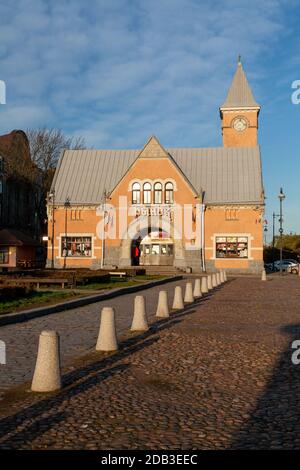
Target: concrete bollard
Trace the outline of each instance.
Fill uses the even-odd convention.
[[[212,276],[210,275],[208,275],[207,279],[207,283],[208,289],[209,291],[213,289],[212,282]]]
[[[184,308],[184,304],[183,299],[182,290],[181,286],[176,286],[175,288],[173,304],[172,308],[178,310],[178,309],[182,309]]]
[[[208,277],[204,276],[203,278],[202,276],[201,285],[201,290],[203,294],[209,292],[208,285]]]
[[[187,282],[186,284],[184,300],[185,303],[192,303],[194,300],[192,284],[191,282]]]
[[[224,271],[224,282],[227,282],[227,274],[225,270]]]
[[[109,352],[114,351],[118,349],[117,337],[116,333],[115,320],[115,310],[111,307],[103,307],[101,313],[101,317],[99,333],[96,348],[97,351]]]
[[[215,288],[217,287],[216,275],[214,272],[212,275],[212,287]]]
[[[199,278],[195,279],[195,282],[193,294],[195,298],[199,298],[202,297],[201,284],[201,282]]]
[[[134,310],[133,319],[131,327],[131,331],[147,331],[149,328],[147,320],[146,310],[145,303],[145,297],[141,295],[137,295],[139,296],[135,296],[134,303]]]
[[[168,299],[167,292],[168,291],[160,291],[159,293],[158,304],[156,313],[156,317],[164,318],[169,317]]]
[[[261,280],[263,281],[267,281],[266,272],[264,268],[262,271],[262,275]]]
[[[223,270],[221,270],[220,275],[220,281],[222,285],[224,282],[224,274]]]
[[[56,331],[45,330],[41,332],[39,339],[38,353],[31,388],[32,391],[37,392],[52,392],[61,388],[60,354],[59,341],[59,336]]]
[[[218,271],[216,274],[216,281],[218,287],[221,283],[220,278],[220,274]]]

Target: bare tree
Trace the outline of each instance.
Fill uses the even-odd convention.
[[[48,129],[44,127],[43,128],[33,129],[29,129],[26,131],[27,137],[29,141],[31,158],[34,166],[35,167],[34,176],[35,183],[39,189],[36,193],[36,211],[37,211],[41,226],[46,218],[46,197],[51,185],[54,174],[60,155],[64,149],[85,149],[85,142],[83,137],[68,137],[59,129]]]
[[[65,149],[85,149],[85,142],[83,137],[68,137],[59,129],[49,129],[45,128],[33,129],[28,129],[26,133],[30,144],[30,151],[32,160],[41,171],[46,171],[55,169],[61,153]]]

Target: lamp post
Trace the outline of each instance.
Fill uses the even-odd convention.
[[[67,197],[64,204],[65,212],[65,249],[64,266],[64,270],[66,267],[66,259],[68,255],[68,250],[67,233],[67,211],[69,206],[70,208],[70,201],[68,197]]]
[[[280,273],[282,276],[283,272],[282,268],[283,250],[283,239],[282,241],[283,229],[282,227],[283,223],[283,219],[282,208],[283,200],[285,199],[285,195],[283,192],[282,188],[280,188],[280,192],[278,196],[280,203],[280,219],[279,217],[280,226],[279,230],[280,236]]]
[[[51,199],[52,203],[52,226],[51,245],[51,269],[54,269],[54,226],[55,222],[54,218],[55,206],[55,190],[53,189],[49,194],[49,198]]]
[[[272,235],[272,268],[274,272],[274,261],[275,256],[274,252],[275,248],[275,219],[276,217],[280,217],[280,215],[273,212],[273,218]]]

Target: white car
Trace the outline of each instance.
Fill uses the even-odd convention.
[[[298,268],[299,264],[297,261],[290,259],[283,259],[282,262],[282,270],[294,273],[298,273]],[[277,270],[280,271],[280,267],[281,263],[279,259],[278,261],[275,261],[274,265]]]

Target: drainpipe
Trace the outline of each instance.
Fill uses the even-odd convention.
[[[205,239],[204,241],[205,228],[204,223],[205,225],[205,219],[204,215],[205,211],[205,205],[203,202],[201,205],[201,265],[202,271],[206,271],[205,262]]]

